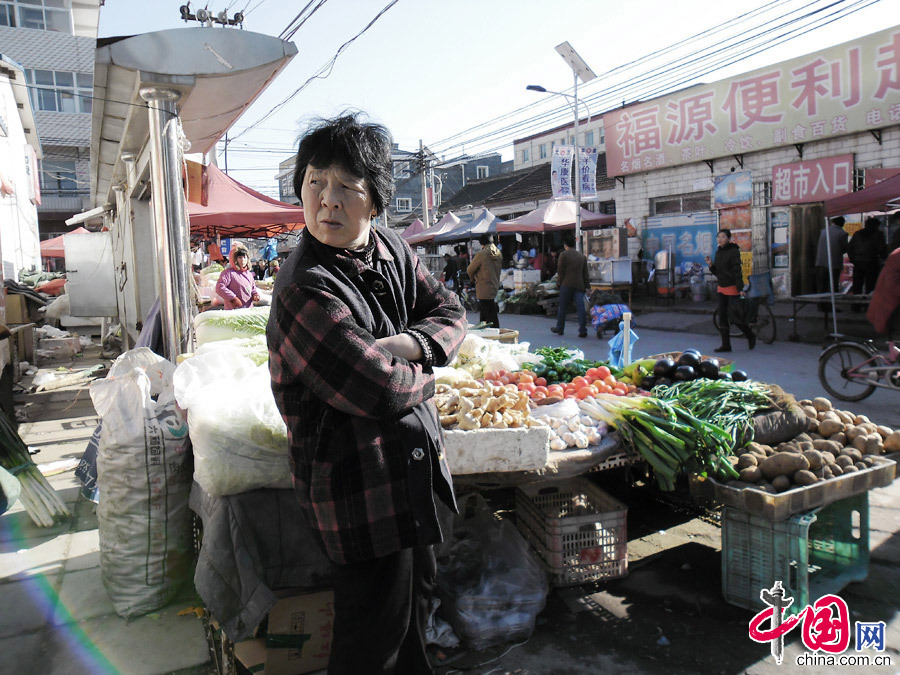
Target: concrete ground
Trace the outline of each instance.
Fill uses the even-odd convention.
[[[721,594],[720,527],[714,513],[699,517],[684,489],[671,497],[640,486],[632,487],[622,469],[592,475],[594,481],[629,505],[629,575],[622,579],[551,591],[533,636],[524,644],[474,652],[446,650],[440,673],[592,674],[597,672],[650,673],[833,672],[835,668],[791,666],[802,650],[795,630],[787,640],[785,664],[777,668],[766,647],[747,638],[747,623],[754,613],[725,603]],[[47,675],[91,675],[102,673],[199,675],[217,672],[201,619],[192,614],[178,614],[199,604],[191,588],[164,610],[127,622],[117,617],[101,582],[95,505],[79,495],[79,484],[71,468],[48,479],[73,510],[73,518],[48,529],[35,527],[18,503],[0,519],[0,673]],[[870,493],[872,557],[866,582],[851,584],[843,593],[854,619],[887,622],[887,652],[896,666],[875,671],[897,672],[900,625],[895,612],[900,605],[900,525],[900,488],[897,483]],[[41,394],[17,393],[20,434],[28,445],[41,451],[33,458],[40,464],[80,457],[97,422],[86,385]],[[636,301],[638,339],[634,356],[696,347],[706,354],[718,343],[705,307],[643,307]],[[778,342],[748,351],[739,339],[731,357],[755,378],[776,382],[801,397],[823,395],[816,378],[817,338],[810,332],[807,343]],[[590,358],[607,358],[608,345],[593,334],[580,340],[571,319],[563,338],[549,333],[553,320],[546,317],[501,315],[501,325],[520,331],[520,340],[536,345],[577,345]],[[900,401],[896,392],[878,391],[868,400],[845,407],[900,428]],[[96,350],[71,362],[44,365],[85,369],[100,361]],[[494,491],[488,496],[499,508],[511,502],[511,491]],[[867,672],[873,668],[841,667],[838,672]]]

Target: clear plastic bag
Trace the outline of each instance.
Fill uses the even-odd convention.
[[[194,480],[211,496],[225,496],[260,488],[290,488],[292,484],[289,462],[289,447],[286,427],[275,403],[267,364],[257,365],[237,348],[222,347],[193,357],[180,364],[174,375],[175,395],[179,405],[188,411],[188,423],[193,440],[194,462]]]
[[[481,650],[495,645],[529,638],[533,631],[536,617],[544,607],[548,590],[547,575],[523,538],[509,521],[497,520],[482,497],[473,493],[459,498],[460,514],[454,520],[453,541],[439,560],[436,592],[443,602],[439,611],[451,625],[458,637],[472,649]]]

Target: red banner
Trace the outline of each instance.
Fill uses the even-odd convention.
[[[838,156],[778,165],[773,168],[773,206],[817,202],[848,193],[853,190],[853,154]]]

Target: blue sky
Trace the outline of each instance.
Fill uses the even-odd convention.
[[[340,56],[328,78],[316,80],[274,116],[229,146],[229,168],[236,179],[275,197],[277,163],[290,156],[300,130],[311,117],[333,115],[347,108],[361,109],[389,128],[403,149],[417,149],[419,138],[445,156],[494,150],[511,159],[512,139],[527,118],[562,108],[561,98],[524,91],[527,84],[540,84],[549,89],[565,90],[572,85],[572,72],[553,47],[568,40],[600,77],[581,91],[597,92],[617,78],[644,72],[636,67],[611,77],[602,74],[741,15],[753,14],[729,29],[735,35],[764,19],[826,6],[825,0],[747,0],[741,4],[712,0],[630,0],[626,2],[575,0],[400,0]],[[343,43],[363,28],[389,0],[328,0],[292,38],[300,53],[234,127],[236,133],[254,122],[325,64]],[[898,23],[900,0],[849,0],[862,9],[814,31],[696,80],[711,82],[871,33]],[[135,12],[136,0],[106,0],[100,15],[99,36],[125,35],[186,26],[179,15],[180,0],[154,0]],[[279,35],[306,3],[275,0],[212,0],[206,5],[212,11],[249,9],[243,28],[270,35]],[[510,112],[509,118],[495,124],[515,127],[504,134],[477,140],[486,130],[468,131],[471,127]],[[643,67],[661,69],[673,56],[716,43],[716,36],[709,35]],[[454,142],[444,140],[460,133]]]

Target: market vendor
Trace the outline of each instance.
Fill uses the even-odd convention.
[[[453,358],[466,333],[465,315],[454,294],[444,288],[392,229],[376,229],[371,220],[384,212],[392,193],[391,137],[385,128],[348,115],[314,125],[299,142],[293,187],[302,200],[307,225],[276,279],[267,333],[273,393],[288,429],[296,496],[333,565],[335,619],[328,673],[334,675],[348,673],[432,673],[425,651],[425,626],[436,567],[432,545],[443,540],[435,506],[438,499],[456,508],[433,397],[432,365],[443,365]]]
[[[260,297],[254,279],[254,275],[249,266],[250,257],[248,249],[243,244],[237,243],[229,253],[230,264],[220,275],[216,285],[216,293],[223,299],[226,309],[246,308],[259,301]]]

